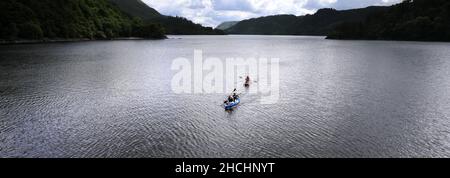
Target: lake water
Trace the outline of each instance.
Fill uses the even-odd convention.
[[[173,36],[169,39],[158,41],[102,41],[44,44],[0,46],[0,157],[199,157],[372,157],[450,157],[450,43],[363,41],[340,41],[326,40],[320,37],[262,36]],[[280,99],[276,104],[262,105],[258,95],[243,95],[241,105],[232,112],[225,112],[221,104],[226,94],[175,94],[171,88],[172,77],[177,71],[171,71],[172,60],[179,57],[192,58],[195,49],[203,51],[205,57],[220,57],[223,61],[227,57],[263,57],[280,59]]]

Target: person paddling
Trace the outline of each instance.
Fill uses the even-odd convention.
[[[250,78],[248,75],[245,80],[245,82],[244,86],[248,88],[250,85]]]
[[[234,100],[240,99],[239,98],[239,96],[235,93],[233,93],[233,96],[232,96]]]
[[[234,97],[230,95],[228,98],[228,102],[233,102],[234,101]]]
[[[228,99],[224,101],[224,105],[226,110],[231,110],[238,105],[239,105],[240,101],[239,96],[236,92],[237,92],[237,88],[236,90],[235,88],[230,96],[228,96]]]
[[[237,98],[237,94],[236,93],[237,89],[235,88],[232,93],[233,94],[228,97],[228,102],[234,102]]]

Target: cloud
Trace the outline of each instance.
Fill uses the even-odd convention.
[[[374,5],[389,5],[400,2],[400,0],[309,0],[305,7],[306,8],[325,8],[329,7],[342,10],[343,9],[361,8]]]
[[[253,6],[253,4],[247,0],[211,0],[211,1],[213,5],[213,9],[217,11],[254,11]]]
[[[202,9],[207,7],[205,6],[203,1],[199,0],[192,0],[190,3],[188,8],[193,9]]]
[[[341,10],[343,9],[360,8],[373,5],[389,5],[400,2],[402,0],[142,0],[146,3],[157,10],[161,13],[166,15],[181,16],[185,17],[195,22],[208,26],[214,27],[225,21],[235,21],[262,16],[281,14],[287,14],[302,15],[314,13],[316,11],[321,8],[333,8]]]

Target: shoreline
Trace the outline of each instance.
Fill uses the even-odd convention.
[[[29,44],[37,44],[56,43],[74,42],[78,42],[97,41],[110,41],[129,40],[161,40],[168,39],[168,37],[160,38],[148,38],[130,37],[118,37],[120,38],[104,39],[93,39],[83,38],[63,39],[52,39],[32,40],[0,40],[0,45],[10,45]]]
[[[401,40],[387,39],[379,39],[361,38],[338,38],[326,36],[326,40],[346,41],[378,41],[395,42],[419,42],[436,43],[449,43],[450,41],[440,40],[409,40],[405,39]]]
[[[109,39],[96,39],[82,38],[60,39],[53,39],[31,40],[0,40],[0,46],[6,45],[10,45],[33,44],[42,44],[59,43],[78,42],[101,41],[110,41],[133,40],[161,40],[170,39],[170,36],[186,36],[184,35],[168,35],[163,38],[151,38],[129,37],[121,37]],[[326,36],[318,35],[267,35],[247,34],[228,34],[224,35],[217,35],[220,36],[303,36],[322,37],[326,40],[347,41],[378,41],[401,42],[420,42],[443,43],[449,43],[450,41],[443,41],[409,40],[401,40],[379,39],[367,39],[339,38],[335,38]],[[186,35],[189,36],[203,36],[201,35]],[[216,36],[214,35],[204,35],[207,36]]]

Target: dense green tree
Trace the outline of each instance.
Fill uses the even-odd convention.
[[[18,29],[16,24],[15,23],[12,23],[8,24],[4,27],[1,28],[5,28],[1,31],[2,33],[0,35],[0,39],[7,39],[9,40],[17,38],[19,33],[19,29]]]
[[[40,25],[37,24],[32,22],[28,22],[21,24],[19,27],[20,31],[18,36],[25,39],[42,39],[43,37],[43,32],[40,26]]]
[[[136,36],[138,36],[146,38],[164,38],[165,31],[163,27],[161,25],[157,24],[146,24],[136,28]]]

